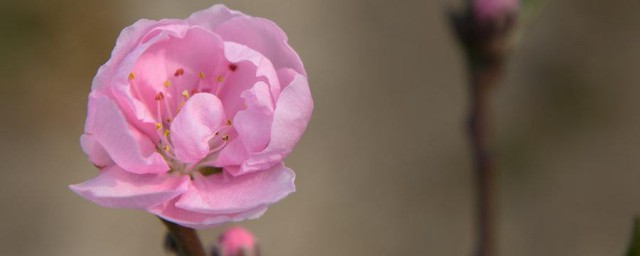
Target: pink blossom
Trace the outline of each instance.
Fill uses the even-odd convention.
[[[90,160],[101,170],[96,178],[69,187],[77,194],[101,206],[109,207],[143,209],[175,223],[194,228],[208,228],[224,222],[256,218],[262,215],[270,204],[275,203],[294,191],[294,172],[283,165],[283,161],[301,137],[311,116],[313,105],[304,68],[297,54],[288,44],[285,33],[272,21],[249,16],[221,5],[193,13],[188,19],[141,20],[123,30],[107,63],[100,67],[93,81],[88,104],[88,114],[80,144]]]
[[[473,3],[474,12],[476,15],[476,17],[482,21],[487,21],[497,19],[501,19],[505,15],[514,13],[517,9],[519,4],[519,0],[474,0]]]
[[[219,238],[220,256],[253,256],[257,255],[257,246],[254,238],[252,234],[247,230],[243,228],[239,227],[234,227],[226,230]]]

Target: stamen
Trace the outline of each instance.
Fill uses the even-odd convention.
[[[215,132],[214,135],[215,136],[219,135],[219,132]]]
[[[223,76],[219,75],[216,76],[216,81],[220,83],[221,81],[222,83],[224,79]]]
[[[171,149],[170,148],[168,145],[163,145],[162,149],[167,152]]]
[[[128,79],[130,80],[134,80],[135,78],[135,74],[131,72],[130,74],[129,72]]]
[[[171,118],[167,118],[166,121],[167,123],[171,123],[172,121],[172,119]]]
[[[180,68],[176,70],[174,74],[175,77],[177,77],[184,74],[184,70],[181,68]]]
[[[171,82],[168,80],[167,80],[163,83],[164,87],[166,87],[167,88],[171,86]]]
[[[236,69],[239,67],[237,65],[232,63],[232,64],[229,65],[229,69],[233,72],[237,70]]]
[[[167,129],[168,130],[164,130],[163,135],[166,137],[168,137],[170,133],[171,132]]]
[[[158,101],[165,99],[164,98],[164,94],[161,92],[160,92],[155,96],[155,100]]]
[[[165,100],[164,103],[165,101],[166,112],[167,110],[168,117],[172,119],[174,116],[169,103],[169,100]]]
[[[157,129],[161,129],[162,128],[162,124],[160,123],[155,123],[156,130]]]
[[[229,135],[224,135],[223,137],[222,135],[222,140],[225,142],[229,140]]]
[[[227,126],[231,126],[232,125],[232,121],[229,119],[227,119],[226,124]]]
[[[190,96],[189,92],[186,90],[185,89],[182,93],[182,96],[188,99]]]
[[[203,72],[199,72],[198,75],[200,79],[204,79],[205,78],[205,74]]]

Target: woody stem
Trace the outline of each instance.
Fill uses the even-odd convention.
[[[175,242],[177,249],[178,256],[205,256],[205,252],[197,233],[194,229],[185,227],[161,218],[160,219],[167,228],[171,236]]]

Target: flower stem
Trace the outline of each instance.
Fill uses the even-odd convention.
[[[475,256],[494,256],[496,252],[496,184],[495,178],[497,174],[491,149],[491,107],[493,91],[499,81],[503,77],[505,63],[510,50],[510,36],[515,24],[516,13],[508,13],[488,23],[478,20],[471,7],[472,1],[468,1],[468,8],[459,13],[451,12],[451,18],[452,24],[465,52],[469,77],[468,133],[474,162],[476,217],[476,247]]]
[[[474,164],[476,207],[477,242],[476,256],[490,256],[495,254],[495,235],[496,229],[495,216],[496,198],[495,183],[495,178],[497,171],[494,164],[494,159],[490,147],[490,126],[491,104],[492,94],[491,89],[496,80],[501,74],[501,68],[497,67],[480,67],[471,62],[469,66],[470,80],[470,91],[468,125],[468,134],[474,160]]]
[[[191,228],[184,227],[175,223],[168,221],[164,219],[160,218],[160,219],[167,228],[170,234],[174,240],[177,248],[177,252],[179,256],[205,256],[205,252],[196,231]]]

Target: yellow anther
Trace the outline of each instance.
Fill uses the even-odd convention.
[[[161,129],[162,128],[162,124],[160,123],[155,123],[156,130],[157,129]]]
[[[223,142],[224,141],[228,141],[229,139],[229,135],[225,135],[223,136],[222,137]]]
[[[168,145],[164,145],[162,148],[163,150],[168,152],[170,148],[169,147]]]
[[[128,78],[130,80],[134,80],[135,78],[135,74],[133,73],[129,73]]]
[[[216,77],[216,81],[218,82],[222,82],[223,81],[223,77],[221,75],[217,75]]]
[[[205,78],[205,74],[203,72],[199,72],[198,75],[200,79],[204,79]]]
[[[168,80],[167,79],[164,83],[164,86],[168,88],[169,87],[171,86],[171,82]]]
[[[227,119],[226,124],[227,126],[231,126],[232,125],[232,121],[229,119]]]
[[[170,131],[168,130],[164,130],[163,135],[166,137],[168,137],[170,133]]]
[[[184,98],[189,98],[190,96],[188,91],[186,90],[185,90],[182,92],[182,96],[186,97]]]

